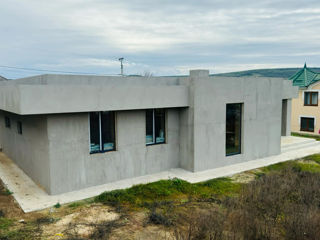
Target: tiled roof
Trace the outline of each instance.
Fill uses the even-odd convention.
[[[320,73],[317,73],[308,68],[306,64],[305,64],[303,69],[300,70],[295,74],[291,77],[288,79],[293,80],[293,85],[296,86],[303,87],[307,87],[312,84],[320,80]]]

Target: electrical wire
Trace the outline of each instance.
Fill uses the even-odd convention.
[[[12,66],[0,65],[0,68],[5,68],[21,70],[29,71],[46,72],[58,73],[73,74],[93,75],[112,75],[121,75],[119,74],[99,74],[97,73],[81,72],[66,71],[52,70],[40,69],[32,68],[18,67]]]

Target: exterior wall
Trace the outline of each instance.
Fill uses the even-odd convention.
[[[290,99],[284,99],[282,102],[282,113],[281,130],[281,135],[284,136],[290,136],[291,134],[291,116],[292,104],[292,100]]]
[[[320,128],[320,106],[319,102],[320,98],[320,83],[316,83],[318,84],[310,85],[308,89],[300,89],[298,98],[292,99],[292,105],[291,124],[291,128],[292,132],[304,133],[311,134],[319,134]],[[311,117],[315,118],[315,121],[314,132],[310,132],[300,131],[300,118],[302,117]],[[304,106],[304,92],[307,91],[318,91],[318,106]]]
[[[17,165],[38,184],[48,191],[50,190],[50,184],[49,161],[48,154],[49,148],[48,148],[47,125],[47,119],[45,115],[29,116],[25,116],[17,115],[6,112],[0,111],[0,141],[3,152],[9,157],[14,160]],[[11,128],[6,128],[4,122],[4,116],[10,117],[11,123]],[[22,135],[17,133],[17,121],[22,121]]]
[[[200,171],[252,160],[278,154],[280,153],[281,125],[283,90],[283,80],[262,78],[232,78],[210,77],[202,71],[191,73],[191,86],[194,85],[194,96],[190,98],[190,106],[182,116],[180,120],[194,125],[193,130],[185,139],[181,138],[181,166],[191,171]],[[230,156],[226,156],[225,148],[226,110],[226,103],[243,103],[242,122],[242,153],[237,155]],[[186,133],[181,130],[181,135]],[[189,149],[190,144],[194,146]],[[193,157],[184,158],[189,155]]]
[[[89,128],[88,113],[48,115],[48,134],[50,150],[50,172],[51,179],[50,194],[57,194],[128,178],[150,174],[178,167],[179,165],[179,109],[168,109],[167,113],[166,126],[167,132],[165,144],[146,146],[145,133],[146,129],[145,124],[145,110],[121,111],[116,112],[116,151],[93,154],[89,154]]]
[[[115,181],[159,172],[178,167],[191,171],[200,171],[279,154],[281,134],[288,134],[289,128],[282,132],[282,124],[290,124],[290,99],[296,96],[297,90],[288,79],[210,77],[209,72],[205,70],[190,71],[190,77],[172,78],[143,78],[72,76],[42,76],[16,81],[24,84],[0,85],[0,105],[22,114],[20,115],[6,113],[13,119],[11,130],[4,128],[0,118],[0,143],[5,153],[10,157],[32,178],[51,194],[57,194]],[[89,120],[88,111],[109,111],[116,110],[116,151],[93,154],[89,153]],[[243,103],[242,111],[241,154],[226,157],[226,107],[227,103]],[[146,127],[145,112],[146,108],[167,108],[166,131],[166,144],[146,146]],[[22,120],[23,128],[23,135],[17,134],[16,120]],[[24,109],[28,109],[36,115],[23,115]],[[283,107],[283,98],[287,103],[287,108]],[[77,95],[69,94],[76,89]],[[40,115],[36,111],[50,114]],[[36,98],[41,94],[44,98]],[[44,112],[51,108],[52,112]],[[33,90],[38,93],[33,96]],[[4,118],[2,111],[0,117]]]

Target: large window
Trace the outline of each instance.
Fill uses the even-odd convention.
[[[226,156],[230,155],[239,154],[241,153],[241,130],[242,120],[241,122],[242,116],[242,106],[241,102],[236,104],[227,104],[226,109]]]
[[[94,112],[90,113],[90,153],[104,152],[109,151],[115,150],[115,116],[114,112],[113,112],[107,111],[109,112]]]
[[[304,92],[304,105],[307,106],[318,106],[318,92]]]
[[[300,126],[300,130],[303,131],[314,132],[314,118],[302,117],[301,116]]]
[[[146,110],[146,145],[165,143],[165,110],[163,109],[148,109],[150,110]]]

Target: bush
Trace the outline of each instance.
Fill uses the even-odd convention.
[[[167,216],[163,214],[159,213],[154,210],[155,211],[152,211],[149,215],[148,220],[149,218],[149,223],[155,224],[158,225],[163,225],[168,227],[172,225],[173,225],[173,223],[171,219]]]

